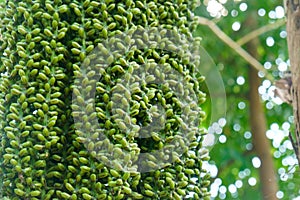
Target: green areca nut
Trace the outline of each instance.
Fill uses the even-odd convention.
[[[195,27],[195,19],[192,13],[196,6],[196,0],[156,1],[125,0],[119,1],[60,1],[56,0],[36,1],[16,1],[8,0],[0,6],[0,50],[1,54],[0,71],[0,127],[1,131],[0,168],[1,195],[14,199],[148,199],[183,199],[189,192],[193,192],[196,200],[210,195],[207,191],[209,176],[200,177],[200,173],[206,173],[201,167],[203,161],[209,159],[208,152],[200,151],[201,141],[196,140],[205,133],[201,130],[193,131],[188,128],[193,125],[193,120],[187,121],[184,117],[191,119],[198,117],[203,121],[205,112],[195,109],[205,101],[205,94],[198,90],[205,78],[197,73],[197,67],[186,45],[180,43],[180,35],[189,38]],[[195,156],[185,151],[182,155],[161,153],[146,156],[147,160],[139,164],[154,169],[145,173],[139,171],[137,164],[141,153],[165,148],[170,150],[180,148],[195,151]],[[140,138],[145,131],[144,127],[150,124],[154,118],[158,121],[146,138]],[[192,95],[194,91],[198,102],[187,102],[181,97]],[[189,129],[187,136],[192,142],[185,146],[185,139],[181,132]],[[106,150],[111,151],[113,160],[100,153]],[[78,77],[82,78],[82,87],[75,87]],[[83,127],[96,132],[83,132],[76,127]],[[172,163],[161,166],[160,160],[168,160]],[[73,122],[75,117],[81,117],[82,123]],[[90,122],[97,118],[99,127]],[[197,177],[199,182],[190,181],[190,177]],[[100,67],[107,62],[111,65],[106,68]],[[171,74],[172,70],[176,71],[181,77]],[[99,51],[106,59],[101,58],[95,51]],[[115,36],[126,34],[123,40]],[[93,98],[86,98],[95,90]],[[161,117],[161,110],[165,110],[165,117]],[[168,84],[157,84],[172,79]],[[177,138],[178,144],[170,143]],[[75,95],[76,104],[73,100],[72,91]],[[100,138],[104,131],[106,139]],[[178,44],[184,48],[178,50]],[[100,75],[100,80],[93,80]],[[83,107],[88,113],[82,112]],[[82,72],[82,65],[86,70]],[[158,104],[162,106],[154,108]]]

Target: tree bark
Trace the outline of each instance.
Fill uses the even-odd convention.
[[[274,169],[274,165],[273,160],[270,149],[271,149],[271,145],[269,141],[266,136],[267,127],[266,126],[266,119],[264,113],[263,106],[260,100],[260,97],[258,93],[258,88],[260,85],[261,80],[258,76],[258,71],[252,67],[250,67],[249,72],[249,77],[250,93],[249,97],[250,103],[250,118],[251,130],[253,137],[253,141],[254,149],[261,162],[261,165],[259,169],[261,187],[264,200],[273,200],[277,199],[276,194],[278,190],[277,177]],[[250,41],[246,46],[247,50],[252,56],[258,60],[260,59],[258,54],[256,50],[259,44],[259,40],[257,38]],[[252,19],[256,18],[249,16],[246,22],[246,27],[257,27],[257,23]]]
[[[292,78],[292,87],[291,89],[292,103],[294,114],[295,131],[294,136],[294,141],[292,141],[294,148],[298,161],[300,167],[300,150],[299,146],[300,136],[299,134],[300,130],[300,10],[299,1],[293,0],[287,0],[286,4],[287,14],[287,31],[288,37],[287,37],[289,57],[290,59]]]

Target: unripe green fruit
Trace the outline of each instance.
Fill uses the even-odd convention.
[[[205,101],[205,95],[198,89],[205,78],[196,76],[197,67],[185,46],[178,50],[180,35],[188,38],[193,31],[195,22],[191,12],[195,7],[196,0],[158,1],[123,0],[116,2],[111,0],[101,1],[68,1],[50,0],[33,2],[8,0],[1,7],[0,14],[1,22],[0,26],[1,32],[0,46],[1,56],[0,71],[3,75],[0,79],[0,104],[1,137],[0,157],[4,158],[0,165],[0,182],[4,183],[0,189],[3,195],[13,199],[122,199],[182,199],[187,193],[187,185],[193,185],[194,196],[200,199],[209,194],[204,190],[209,186],[208,176],[199,178],[204,169],[195,169],[196,166],[202,166],[202,161],[209,159],[207,152],[196,152],[196,157],[185,152],[181,155],[174,153],[169,155],[162,152],[155,155],[147,155],[147,160],[137,165],[141,153],[166,148],[172,149],[177,148],[197,150],[202,146],[196,139],[204,134],[200,129],[193,132],[188,127],[194,125],[183,117],[203,120],[205,113],[195,111],[197,107]],[[192,95],[193,91],[198,99],[192,104],[182,97]],[[149,124],[152,129],[146,138],[138,138]],[[201,181],[192,184],[188,179],[196,175]],[[140,173],[136,171],[144,167],[154,169],[146,173]],[[192,141],[187,146],[181,132],[187,132],[186,137]],[[102,155],[100,152],[106,150],[112,153],[112,157]],[[78,77],[82,77],[82,87],[77,87]],[[82,131],[77,127],[83,127],[89,130],[96,130],[99,132]],[[108,138],[101,140],[102,129]],[[161,165],[162,160],[168,160],[174,162]],[[74,121],[75,117],[81,117],[81,124]],[[111,64],[106,69],[99,62]],[[95,90],[93,100],[87,97]],[[172,70],[183,76],[177,78]],[[92,122],[95,118],[99,124],[95,126]],[[157,84],[169,79],[168,84]],[[118,36],[126,33],[122,41]],[[175,139],[178,143],[170,144]],[[92,80],[100,75],[100,79]],[[88,112],[83,114],[82,108]],[[161,116],[164,109],[165,117]],[[83,74],[82,67],[86,67]],[[156,120],[157,124],[150,124]]]

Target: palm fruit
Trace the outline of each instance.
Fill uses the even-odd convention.
[[[0,142],[0,176],[1,196],[13,199],[169,199],[182,199],[192,194],[191,200],[208,198],[209,194],[207,190],[209,177],[202,167],[202,161],[209,158],[201,145],[203,132],[195,122],[201,122],[205,117],[199,106],[205,95],[199,90],[202,78],[198,72],[199,57],[193,54],[199,44],[199,38],[192,39],[193,44],[185,43],[191,40],[191,34],[196,26],[196,19],[191,11],[197,6],[195,1],[180,0],[172,1],[138,1],[126,0],[117,2],[112,0],[98,1],[67,1],[53,0],[17,1],[7,0],[1,7],[0,20],[1,39],[0,88]],[[165,110],[163,117],[160,111]]]

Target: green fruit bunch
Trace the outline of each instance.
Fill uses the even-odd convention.
[[[1,75],[0,80],[0,196],[15,200],[20,199],[68,199],[72,200],[113,199],[202,199],[209,198],[209,176],[202,166],[202,161],[209,159],[207,150],[203,149],[201,145],[205,131],[199,127],[206,114],[199,107],[205,99],[205,95],[199,89],[204,79],[198,69],[200,56],[196,56],[199,38],[192,38],[191,34],[197,23],[192,11],[197,5],[195,0],[156,1],[108,0],[97,1],[87,0],[83,1],[55,0],[16,1],[8,0],[1,5],[0,42],[1,61],[0,66]]]

